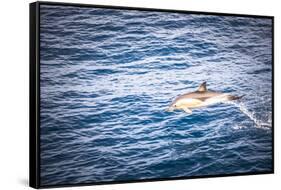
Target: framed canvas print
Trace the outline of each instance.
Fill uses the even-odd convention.
[[[36,188],[136,182],[258,174],[274,173],[274,125],[273,44],[274,18],[270,16],[199,12],[78,4],[46,2],[30,3],[30,186]]]

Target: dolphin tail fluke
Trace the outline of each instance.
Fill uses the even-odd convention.
[[[226,98],[230,101],[234,100],[238,100],[244,97],[246,95],[240,96],[234,96],[230,95]]]

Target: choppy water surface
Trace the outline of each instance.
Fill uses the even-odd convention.
[[[40,25],[41,51],[41,185],[67,184],[161,178],[255,172],[272,171],[272,89],[271,20],[266,18],[254,18],[134,11],[87,8],[80,8],[68,6],[41,6],[41,21]],[[164,112],[168,105],[178,95],[195,90],[202,81],[207,81],[208,88],[217,91],[230,93],[234,95],[245,95],[241,102],[214,105],[206,108],[194,110],[191,116],[182,111]]]

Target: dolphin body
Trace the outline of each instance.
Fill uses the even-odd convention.
[[[204,107],[215,104],[220,103],[221,103],[233,100],[237,100],[241,98],[241,97],[229,95],[229,94],[211,91],[207,90],[206,86],[206,82],[203,82],[195,92],[192,92],[181,95],[174,100],[170,105],[167,111],[182,110],[183,110],[187,113],[191,114],[192,113],[191,109]]]

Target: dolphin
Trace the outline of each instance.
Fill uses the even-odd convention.
[[[192,113],[192,109],[197,108],[205,107],[211,105],[219,103],[223,103],[228,101],[237,100],[243,97],[244,96],[235,96],[225,93],[216,92],[208,90],[207,89],[206,84],[208,83],[204,82],[203,82],[196,91],[184,94],[179,96],[172,102],[167,110],[168,111],[180,110],[184,110],[185,112],[190,114]]]

